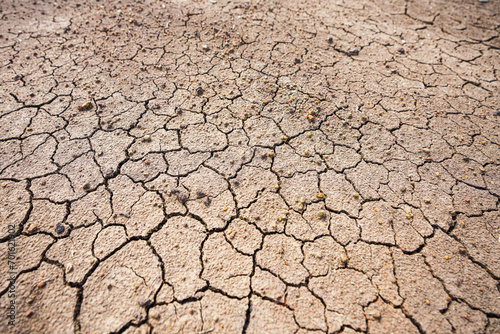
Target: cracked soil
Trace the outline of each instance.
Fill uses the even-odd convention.
[[[330,1],[160,0],[63,0],[58,2],[5,0],[0,2],[0,323],[1,333],[249,333],[500,333],[500,126],[500,7],[498,1],[390,0]]]

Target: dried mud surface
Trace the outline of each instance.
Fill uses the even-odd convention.
[[[166,1],[3,1],[0,5],[0,295],[1,333],[500,333],[500,218],[498,209],[500,192],[499,70],[500,8],[497,2],[427,0],[295,1],[189,0]],[[15,277],[16,326],[8,325],[9,279]],[[15,239],[15,260],[9,269],[9,244]]]

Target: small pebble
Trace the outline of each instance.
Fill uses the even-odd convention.
[[[91,102],[88,102],[82,105],[77,106],[77,110],[82,111],[86,111],[92,109],[93,106]]]
[[[140,306],[146,308],[152,304],[152,301],[148,299],[143,298],[139,298],[137,301]]]
[[[37,228],[37,226],[33,224],[30,224],[27,230],[27,233],[31,234],[32,233],[36,232]]]
[[[354,48],[352,49],[351,49],[348,51],[349,55],[353,55],[354,56],[359,55],[359,49],[355,48]]]
[[[64,225],[60,224],[62,223],[57,223],[55,227],[55,232],[58,234],[60,234],[64,233],[65,229]]]

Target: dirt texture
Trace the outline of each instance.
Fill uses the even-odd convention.
[[[175,333],[308,333],[500,333],[500,6],[498,0],[362,0],[358,1],[188,0],[77,0],[45,1],[5,0],[0,2],[0,333],[121,333],[132,334]]]

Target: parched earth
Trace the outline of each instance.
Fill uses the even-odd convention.
[[[500,7],[497,1],[392,0],[330,1],[246,1],[242,0],[164,1],[19,1],[5,0],[0,3],[0,296],[2,333],[298,333],[500,333],[500,140],[499,93]]]

